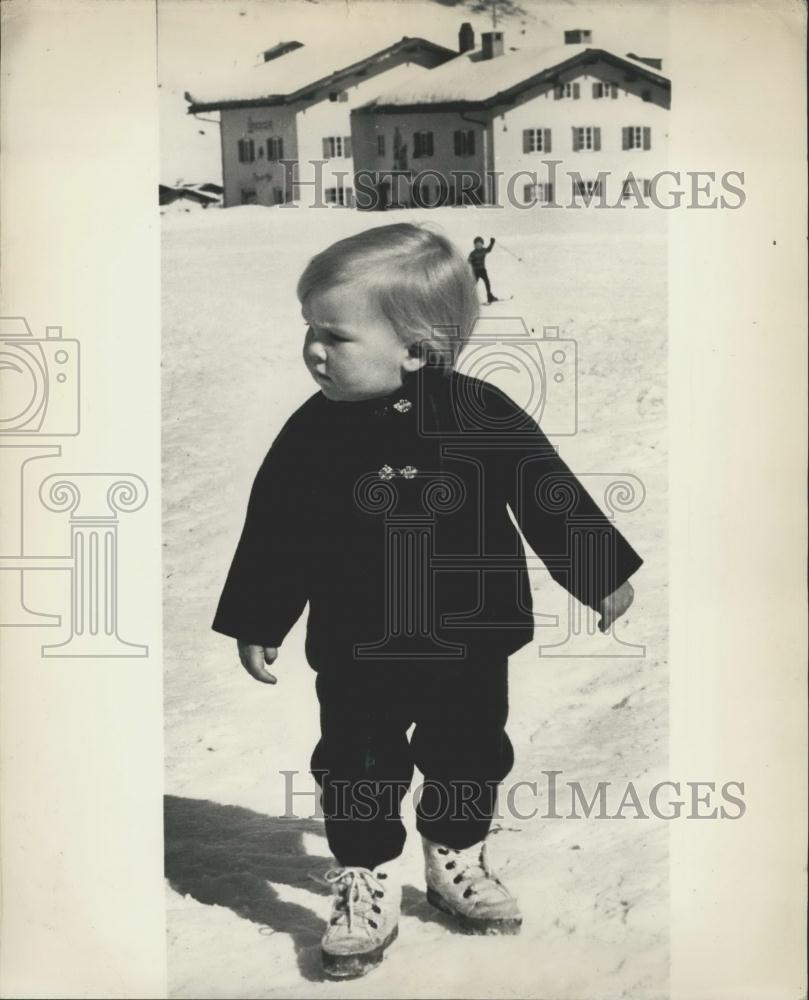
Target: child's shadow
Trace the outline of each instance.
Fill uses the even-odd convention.
[[[211,801],[164,796],[165,876],[174,890],[203,904],[222,906],[272,932],[288,934],[292,940],[301,976],[308,981],[323,981],[319,944],[327,923],[308,907],[281,899],[273,885],[291,886],[329,897],[331,889],[320,881],[325,870],[337,863],[329,856],[306,854],[303,842],[303,833],[324,834],[322,820],[269,817],[242,807],[223,805]],[[426,903],[423,890],[403,886],[403,913],[424,921],[444,923],[443,918]]]
[[[271,818],[241,807],[221,805],[211,801],[164,796],[165,874],[174,891],[189,895],[201,903],[227,907],[240,916],[274,932],[288,934],[292,939],[301,975],[310,982],[323,980],[319,952],[320,940],[325,930],[325,922],[306,906],[281,900],[273,884],[293,886],[321,895],[330,895],[330,888],[313,880],[335,863],[330,857],[306,854],[303,843],[303,833],[323,834],[323,823],[315,820]]]

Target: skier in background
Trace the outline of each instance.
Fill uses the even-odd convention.
[[[486,267],[486,256],[493,249],[495,242],[494,237],[490,238],[489,246],[484,248],[484,241],[482,237],[476,237],[474,241],[474,248],[468,256],[468,260],[472,268],[476,281],[482,278],[487,294],[487,300],[489,304],[500,300],[492,292],[490,281]]]

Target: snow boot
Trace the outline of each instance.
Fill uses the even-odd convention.
[[[458,850],[423,839],[428,901],[435,907],[453,917],[462,930],[469,934],[503,934],[514,935],[520,932],[522,920],[516,901],[509,891],[494,874],[488,864],[485,841],[463,850]]]
[[[331,869],[325,875],[325,880],[332,885],[334,897],[330,922],[321,943],[321,948],[324,973],[333,978],[356,978],[364,975],[381,963],[386,949],[395,939],[398,933],[398,921],[401,899],[401,886],[394,883],[387,866],[379,866],[372,870],[360,867],[346,867]]]

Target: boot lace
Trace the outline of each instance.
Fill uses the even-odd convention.
[[[375,873],[365,867],[348,867],[331,869],[324,874],[325,881],[333,887],[336,895],[331,925],[345,922],[349,933],[353,930],[355,918],[365,923],[376,931],[380,923],[374,918],[382,912],[376,900],[385,897],[385,889],[383,881],[388,876],[383,872]]]
[[[467,851],[441,846],[437,848],[437,853],[449,859],[444,864],[444,869],[451,871],[458,869],[452,880],[456,885],[466,881],[470,883],[463,892],[464,899],[479,893],[474,884],[484,881],[494,882],[499,886],[503,885],[499,878],[495,875],[490,865],[487,852],[487,845],[484,841],[476,858],[470,858]]]

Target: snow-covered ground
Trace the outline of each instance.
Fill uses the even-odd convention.
[[[360,229],[402,220],[435,222],[466,251],[475,235],[499,238],[488,264],[496,292],[515,296],[486,310],[487,321],[523,315],[529,327],[559,326],[561,336],[577,340],[580,432],[556,443],[576,471],[638,476],[645,486],[645,501],[617,522],[647,562],[635,577],[636,603],[615,630],[623,641],[646,646],[646,657],[618,657],[609,637],[590,637],[587,656],[538,658],[536,644],[513,657],[510,732],[518,760],[508,782],[535,781],[545,788],[542,771],[557,770],[592,794],[598,781],[609,781],[610,812],[614,814],[628,780],[643,790],[665,776],[667,748],[666,581],[666,244],[664,212],[444,209],[420,213],[361,214],[354,211],[246,208],[165,215],[163,219],[164,511],[167,908],[172,997],[415,997],[649,998],[666,996],[668,968],[667,824],[657,819],[615,819],[503,819],[491,853],[522,904],[525,926],[519,938],[468,938],[456,933],[424,900],[418,837],[410,837],[401,863],[405,889],[400,938],[379,969],[360,982],[333,985],[320,977],[318,946],[330,902],[316,878],[331,863],[311,795],[294,799],[299,820],[284,819],[284,771],[299,771],[294,788],[310,794],[314,785],[305,770],[318,732],[313,673],[303,658],[303,621],[283,643],[277,687],[260,686],[239,667],[234,643],[210,631],[210,621],[239,531],[252,475],[284,418],[315,389],[298,357],[304,330],[293,288],[308,257],[331,241]],[[567,597],[538,571],[534,596],[537,611],[564,616]],[[548,804],[524,787],[516,800],[521,813]],[[569,814],[569,801],[560,797],[559,813]]]

